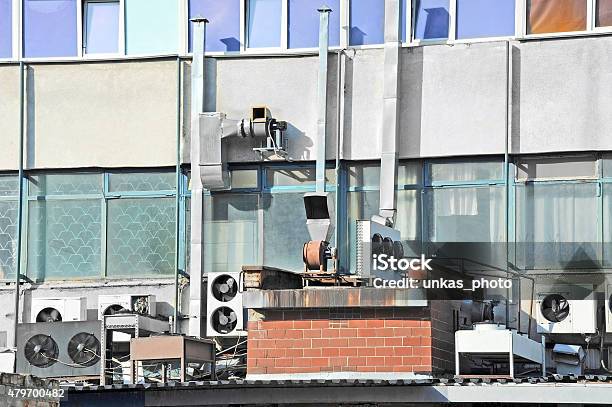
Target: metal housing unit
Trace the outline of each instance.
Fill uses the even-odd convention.
[[[52,298],[32,298],[31,305],[30,322],[33,323],[37,322],[37,318],[41,312],[47,309],[54,309],[58,311],[61,316],[61,321],[85,321],[87,318],[87,305],[86,298],[82,297],[56,297]],[[49,321],[39,321],[42,322],[51,322]]]
[[[100,321],[76,321],[72,322],[59,322],[39,323],[19,324],[17,331],[17,344],[16,369],[17,373],[34,375],[40,377],[98,376],[100,372],[100,357],[102,350],[100,338]],[[43,335],[51,338],[57,347],[56,361],[50,359],[48,367],[38,367],[30,363],[27,358],[25,349],[32,337]],[[97,349],[80,349],[81,355],[88,363],[78,363],[71,358],[69,349],[76,347],[69,347],[71,339],[82,333],[95,337],[92,343],[97,344]]]
[[[230,272],[228,273],[208,273],[206,313],[206,334],[210,337],[220,336],[227,337],[233,337],[245,335],[244,326],[243,295],[240,280],[240,272]]]
[[[154,295],[138,294],[124,294],[120,295],[100,295],[98,298],[98,319],[102,320],[104,315],[106,315],[109,311],[114,313],[120,309],[111,307],[121,307],[123,310],[153,317],[157,315],[156,310],[156,300]]]
[[[536,314],[537,324],[537,332],[545,334],[583,334],[596,332],[596,302],[594,298],[592,285],[554,285],[550,286],[542,286],[537,289]],[[549,311],[551,307],[555,308],[553,312]]]

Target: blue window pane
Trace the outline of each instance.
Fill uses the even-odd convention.
[[[457,39],[489,37],[510,36],[514,35],[515,27],[515,0],[457,0]]]
[[[23,9],[24,17],[24,56],[29,57],[64,57],[77,55],[77,0],[24,0]]]
[[[248,46],[252,48],[280,47],[281,25],[281,19],[282,9],[281,0],[249,0],[248,7]]]
[[[117,53],[119,40],[119,2],[86,2],[85,41],[84,47],[87,54],[104,53]]]
[[[423,40],[444,39],[448,38],[449,26],[449,0],[417,0],[415,3],[415,25],[414,38]]]
[[[178,47],[178,9],[176,0],[125,0],[126,49],[126,54],[154,54],[177,53]]]
[[[330,14],[329,31],[329,45],[334,46],[339,45],[340,17],[340,7],[339,0],[289,0],[289,32],[288,34],[289,48],[306,48],[318,46],[319,23],[319,13],[317,9],[324,5],[328,6],[333,10]]]
[[[400,24],[401,24],[400,28],[401,32],[400,37],[402,42],[407,42],[407,37],[406,33],[407,25],[407,12],[409,5],[408,0],[401,0],[400,6],[401,6],[400,14],[401,18]]]
[[[12,0],[0,0],[0,58],[10,58],[12,55]]]
[[[384,0],[360,0],[358,1],[352,1],[350,7],[350,45],[382,44],[384,41]]]
[[[206,28],[206,51],[219,52],[240,51],[240,0],[190,0],[189,5],[189,19],[197,16],[206,17],[209,21]],[[192,42],[193,24],[190,22],[189,43],[189,50],[192,51]]]

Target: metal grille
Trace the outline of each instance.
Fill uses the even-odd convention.
[[[18,201],[0,201],[0,279],[5,279],[10,278],[15,275],[17,242],[16,244]]]
[[[120,191],[123,192],[136,192],[159,191],[172,191],[176,189],[176,176],[174,172],[166,172],[162,173],[158,172],[156,173],[111,173],[109,176],[109,191],[114,192]]]

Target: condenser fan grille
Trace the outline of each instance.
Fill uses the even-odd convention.
[[[26,343],[24,347],[24,356],[31,365],[41,368],[51,367],[57,360],[59,352],[58,346],[54,339],[47,335],[39,334],[30,338]]]
[[[238,286],[237,282],[235,278],[229,275],[223,275],[216,277],[212,284],[212,294],[218,301],[225,302],[231,301],[238,293]]]
[[[235,311],[230,308],[226,307],[220,307],[215,310],[212,315],[212,319],[211,324],[215,331],[221,334],[227,334],[232,332],[236,327],[238,320],[238,316]]]
[[[541,312],[544,318],[550,322],[556,323],[565,320],[568,316],[570,312],[570,304],[568,300],[563,296],[559,294],[550,294],[543,298],[541,305]]]
[[[51,307],[47,307],[49,308],[45,308],[38,313],[36,318],[36,322],[57,322],[62,321],[62,316],[60,312],[56,309]]]
[[[67,353],[73,362],[82,366],[87,367],[94,365],[100,360],[100,342],[93,334],[82,332],[73,336],[70,340],[67,347]]]

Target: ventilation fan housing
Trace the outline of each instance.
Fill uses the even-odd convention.
[[[98,296],[98,317],[101,321],[104,315],[111,315],[115,313],[124,311],[128,312],[132,312],[144,315],[152,316],[156,316],[156,301],[154,295],[140,294],[124,294],[122,295],[102,295]]]
[[[100,346],[100,321],[51,322],[47,323],[24,323],[18,325],[17,334],[17,350],[16,359],[17,373],[24,374],[30,374],[40,377],[83,377],[88,376],[99,377],[100,371],[100,357],[102,350]]]
[[[549,334],[587,334],[596,332],[596,302],[594,299],[593,286],[589,285],[559,285],[555,286],[540,287],[537,291],[537,302],[536,307],[537,329],[538,333]]]
[[[207,294],[207,336],[211,337],[220,336],[237,336],[244,335],[244,316],[240,278],[240,272],[233,273],[208,273]]]
[[[32,298],[31,305],[30,322],[57,322],[62,321],[66,322],[73,321],[86,321],[87,305],[86,298],[82,297],[57,297],[55,298]]]

